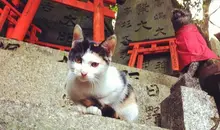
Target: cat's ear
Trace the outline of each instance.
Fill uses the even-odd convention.
[[[73,31],[73,35],[72,48],[75,46],[75,41],[83,41],[84,40],[82,28],[81,29],[80,25],[76,24]]]
[[[113,56],[116,44],[117,44],[117,39],[116,35],[113,35],[109,37],[100,45],[109,53],[109,56]]]

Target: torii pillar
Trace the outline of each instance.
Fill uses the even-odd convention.
[[[31,24],[34,17],[41,2],[41,0],[28,0],[28,1],[19,19],[18,20],[16,25],[11,36],[8,38],[10,38],[22,41],[23,39],[24,41],[24,38]]]
[[[9,21],[8,26],[6,34],[6,37],[10,37],[10,36],[12,33],[14,29],[14,24],[10,22]],[[12,0],[12,2],[17,9],[19,6],[20,0]],[[14,18],[17,16],[13,11],[10,11],[10,15]]]
[[[97,42],[101,42],[105,39],[104,24],[104,9],[103,11],[104,5],[103,0],[94,0],[94,6],[93,21],[93,40]]]

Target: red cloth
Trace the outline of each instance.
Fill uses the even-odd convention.
[[[185,25],[179,29],[176,33],[176,37],[177,51],[179,59],[180,70],[181,70],[188,65],[193,62],[197,61],[201,61],[209,59],[213,59],[218,58],[216,54],[209,49],[206,42],[195,25],[193,24],[187,24],[189,25]]]

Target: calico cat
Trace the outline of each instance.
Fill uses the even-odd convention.
[[[82,36],[82,30],[80,26],[76,24],[74,30],[78,30],[74,35],[76,39],[72,42],[72,48],[69,54],[68,60],[69,72],[67,77],[66,86],[68,97],[73,101],[78,104],[78,110],[82,113],[87,113],[96,115],[100,115],[117,118],[128,121],[133,121],[137,118],[139,113],[135,95],[131,85],[127,81],[125,72],[119,72],[114,66],[110,66],[111,60],[116,44],[116,36],[112,35],[103,42],[99,44],[93,41],[87,40]]]

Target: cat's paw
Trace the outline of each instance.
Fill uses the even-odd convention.
[[[87,112],[87,108],[85,106],[81,105],[77,105],[76,107],[76,111],[80,113],[85,114]]]
[[[93,106],[91,106],[87,108],[87,113],[90,114],[97,115],[101,116],[102,114],[101,110],[97,107]]]

